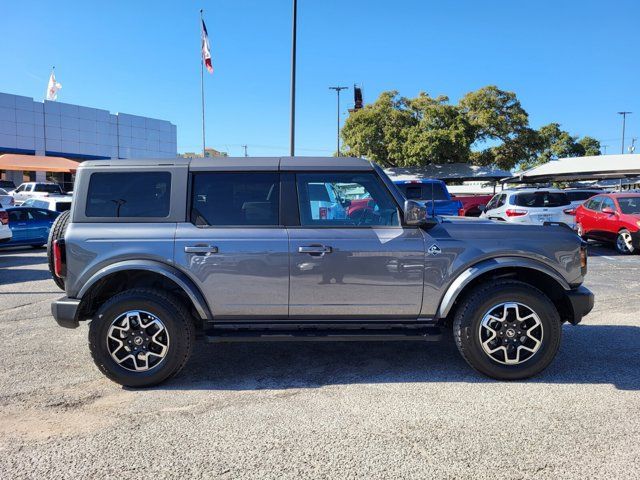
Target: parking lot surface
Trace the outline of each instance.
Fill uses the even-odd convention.
[[[482,377],[464,363],[450,338],[440,343],[279,343],[211,345],[199,343],[189,363],[177,378],[150,390],[126,390],[106,379],[93,365],[87,345],[87,324],[73,331],[58,327],[50,315],[50,301],[61,295],[48,275],[45,250],[19,249],[0,252],[0,479],[29,478],[472,478],[636,478],[640,462],[640,317],[640,256],[620,257],[612,249],[592,247],[586,286],[596,293],[596,309],[577,327],[565,326],[560,354],[544,374],[525,382],[502,383]]]

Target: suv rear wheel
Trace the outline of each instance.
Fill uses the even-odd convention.
[[[459,351],[468,364],[478,371],[492,378],[503,380],[517,380],[534,376],[546,368],[554,358],[559,348],[562,329],[559,315],[554,305],[544,293],[532,286],[522,282],[509,280],[499,280],[487,283],[475,288],[462,302],[457,309],[454,320],[454,335]]]
[[[128,387],[148,387],[156,385],[178,373],[186,363],[191,353],[195,339],[195,327],[185,306],[173,296],[151,289],[131,289],[123,292],[115,296],[101,306],[90,325],[89,336],[89,345],[94,362],[105,375],[115,382]]]

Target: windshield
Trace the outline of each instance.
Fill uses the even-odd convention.
[[[0,195],[8,195],[7,191],[2,188],[0,188]]]
[[[640,214],[640,197],[618,197],[617,200],[621,211],[625,214]]]
[[[58,193],[62,193],[62,191],[59,185],[53,184],[37,184],[35,186],[35,190],[33,190],[39,192]]]
[[[534,208],[545,208],[565,206],[570,204],[569,199],[565,193],[561,192],[556,192],[538,191],[540,192],[518,193],[515,197],[515,205],[520,206]]]
[[[406,198],[412,200],[431,200],[432,198],[436,200],[449,200],[449,197],[445,188],[441,183],[432,182],[424,184],[399,184],[398,187]],[[433,189],[433,196],[432,193],[432,187]]]

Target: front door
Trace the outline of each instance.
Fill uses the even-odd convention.
[[[288,312],[289,281],[288,240],[286,229],[280,225],[279,212],[279,174],[275,172],[253,172],[237,173],[215,172],[197,172],[192,175],[190,222],[178,224],[175,245],[175,261],[200,287],[216,319],[242,321],[249,317],[253,319],[286,319]]]
[[[401,226],[399,208],[381,180],[371,172],[343,173],[328,172],[324,173],[298,173],[296,177],[300,226],[289,227],[290,268],[291,272],[289,313],[291,318],[306,319],[362,319],[417,318],[422,304],[423,280],[425,257],[425,243],[423,232],[418,228],[405,228]]]

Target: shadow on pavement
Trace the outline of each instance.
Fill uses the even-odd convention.
[[[407,382],[446,382],[491,383],[497,382],[474,371],[461,359],[450,335],[439,343],[403,342],[304,343],[205,344],[201,341],[197,342],[192,358],[179,376],[158,388],[172,390],[238,390],[314,388],[330,385]],[[640,328],[630,326],[582,325],[576,327],[566,326],[560,352],[550,367],[543,373],[527,382],[555,384],[611,384],[622,390],[640,390]]]

